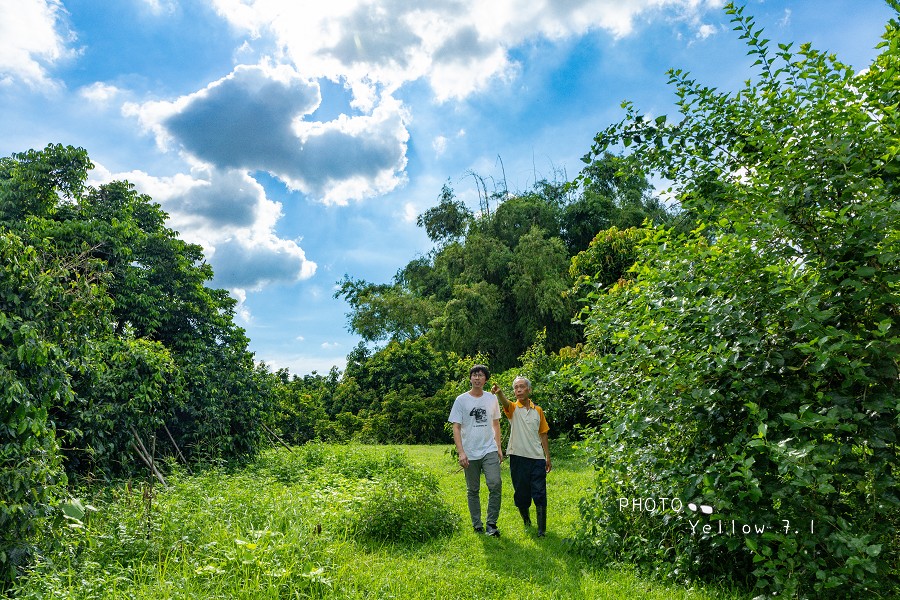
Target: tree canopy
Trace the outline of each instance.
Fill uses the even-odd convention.
[[[577,301],[569,291],[572,286],[571,257],[587,249],[597,233],[610,227],[632,228],[646,221],[658,224],[671,222],[673,215],[652,193],[650,184],[637,168],[625,169],[627,160],[606,152],[591,160],[587,170],[591,175],[580,188],[565,182],[538,181],[529,192],[493,194],[497,208],[475,215],[456,199],[450,184],[444,184],[436,206],[425,211],[417,221],[437,245],[427,256],[415,258],[399,271],[391,283],[372,283],[345,276],[336,295],[349,303],[348,327],[368,342],[400,341],[427,337],[436,349],[464,356],[485,355],[497,370],[511,368],[542,331],[549,345],[558,349],[580,341],[580,329],[572,322]]]

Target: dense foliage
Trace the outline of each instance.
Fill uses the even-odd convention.
[[[167,215],[149,198],[136,193],[129,183],[115,182],[95,188],[84,186],[91,164],[84,149],[53,145],[0,159],[0,341],[0,374],[3,406],[0,441],[2,476],[0,511],[2,585],[29,556],[29,542],[64,490],[65,473],[92,476],[127,474],[144,467],[133,447],[141,445],[158,459],[168,455],[194,462],[227,459],[254,453],[261,439],[259,423],[270,411],[272,376],[255,365],[243,331],[233,323],[234,302],[225,291],[206,287],[213,274],[198,246],[187,244],[165,225]]]
[[[425,338],[403,341],[392,341],[379,350],[371,351],[361,344],[349,355],[346,370],[342,373],[334,369],[327,375],[314,374],[290,377],[286,371],[279,371],[279,382],[275,387],[278,408],[273,425],[279,437],[292,443],[301,443],[312,440],[343,442],[352,440],[370,443],[443,443],[451,439],[446,430],[447,417],[455,397],[466,388],[471,360],[434,350]]]
[[[436,247],[403,267],[389,284],[344,278],[336,295],[350,303],[349,325],[364,341],[348,355],[346,370],[298,376],[254,363],[227,292],[206,286],[212,275],[199,246],[186,243],[165,226],[166,213],[126,182],[87,187],[89,160],[84,150],[57,145],[0,159],[0,536],[0,589],[9,584],[40,542],[60,538],[59,556],[78,557],[80,543],[104,544],[129,573],[148,551],[178,560],[188,545],[173,529],[140,536],[132,513],[125,538],[115,526],[89,539],[78,537],[90,518],[78,501],[61,504],[69,474],[82,481],[135,474],[144,440],[154,457],[210,464],[254,455],[263,443],[297,445],[317,440],[408,444],[450,442],[447,418],[454,397],[467,388],[470,364],[487,363],[507,390],[516,375],[528,375],[554,435],[584,436],[598,471],[597,485],[581,503],[582,525],[575,545],[589,556],[633,563],[679,581],[711,577],[754,586],[764,595],[855,597],[900,594],[900,501],[897,490],[900,353],[900,198],[898,194],[900,25],[889,22],[878,59],[861,74],[809,46],[771,45],[741,8],[727,7],[758,68],[755,78],[731,95],[703,86],[678,69],[670,73],[680,116],[648,118],[628,103],[624,120],[598,134],[576,183],[538,181],[530,192],[485,194],[477,215],[456,198],[449,184],[418,220]],[[327,470],[334,481],[314,500],[326,507],[333,491],[351,491],[354,520],[341,511],[342,526],[379,543],[420,541],[451,533],[456,523],[444,505],[429,503],[439,488],[394,457],[375,462],[310,446],[260,465],[268,482],[301,487]],[[326,590],[320,570],[294,549],[256,528],[204,564],[190,562],[187,575],[209,574],[199,591],[217,591],[214,578],[234,569],[273,579],[270,592]],[[249,491],[239,500],[254,525],[278,512]],[[667,195],[680,203],[677,220],[652,193],[647,174],[672,182]],[[64,589],[51,568],[34,585]],[[139,498],[127,487],[125,504],[153,503],[152,489]],[[41,530],[64,519],[71,525],[54,538]],[[296,572],[268,570],[267,561],[294,562]],[[313,554],[322,547],[306,536],[299,546]],[[632,150],[627,157],[609,153],[619,143]]]
[[[72,378],[81,369],[90,337],[95,331],[91,316],[103,306],[94,286],[69,265],[40,255],[14,234],[0,231],[0,585],[14,576],[16,568],[25,562],[30,553],[30,542],[43,518],[49,514],[56,498],[64,491],[65,479],[55,424],[49,415],[54,408],[69,403],[73,397]]]
[[[762,593],[808,597],[869,597],[900,592],[900,500],[897,496],[900,326],[900,199],[898,192],[900,27],[896,19],[888,24],[879,58],[861,74],[809,46],[780,45],[774,51],[750,17],[730,4],[727,9],[756,62],[758,75],[733,95],[704,87],[679,70],[671,71],[681,116],[648,119],[628,104],[626,119],[599,134],[587,161],[619,141],[630,147],[645,167],[673,182],[673,191],[702,224],[690,235],[657,230],[640,246],[638,266],[606,294],[596,294],[585,319],[587,339],[582,382],[597,401],[595,409],[604,422],[591,443],[599,471],[598,486],[583,504],[582,548],[601,557],[636,562],[669,577],[745,578]],[[674,510],[671,499],[683,501],[683,511]]]

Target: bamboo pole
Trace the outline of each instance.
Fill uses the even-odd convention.
[[[175,449],[179,458],[180,458],[185,465],[189,473],[192,474],[190,467],[187,460],[186,460],[181,451],[170,431],[165,423],[163,423],[163,427]]]
[[[261,423],[262,427],[276,440],[281,443],[284,447],[288,449],[289,452],[293,454],[293,450],[276,434],[264,423]]]
[[[152,473],[167,489],[168,485],[162,473],[158,470],[152,457],[144,445],[140,437],[132,426],[130,429],[137,443],[132,442],[132,445],[145,464],[149,467]]]

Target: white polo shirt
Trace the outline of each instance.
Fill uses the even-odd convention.
[[[532,403],[531,408],[524,408],[520,401],[516,401],[503,409],[510,422],[510,435],[506,454],[536,459],[545,459],[540,435],[549,431],[549,426],[540,407]]]

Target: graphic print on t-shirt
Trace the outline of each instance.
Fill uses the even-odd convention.
[[[487,410],[484,408],[475,406],[470,412],[468,416],[474,416],[476,424],[485,423],[487,422]]]

